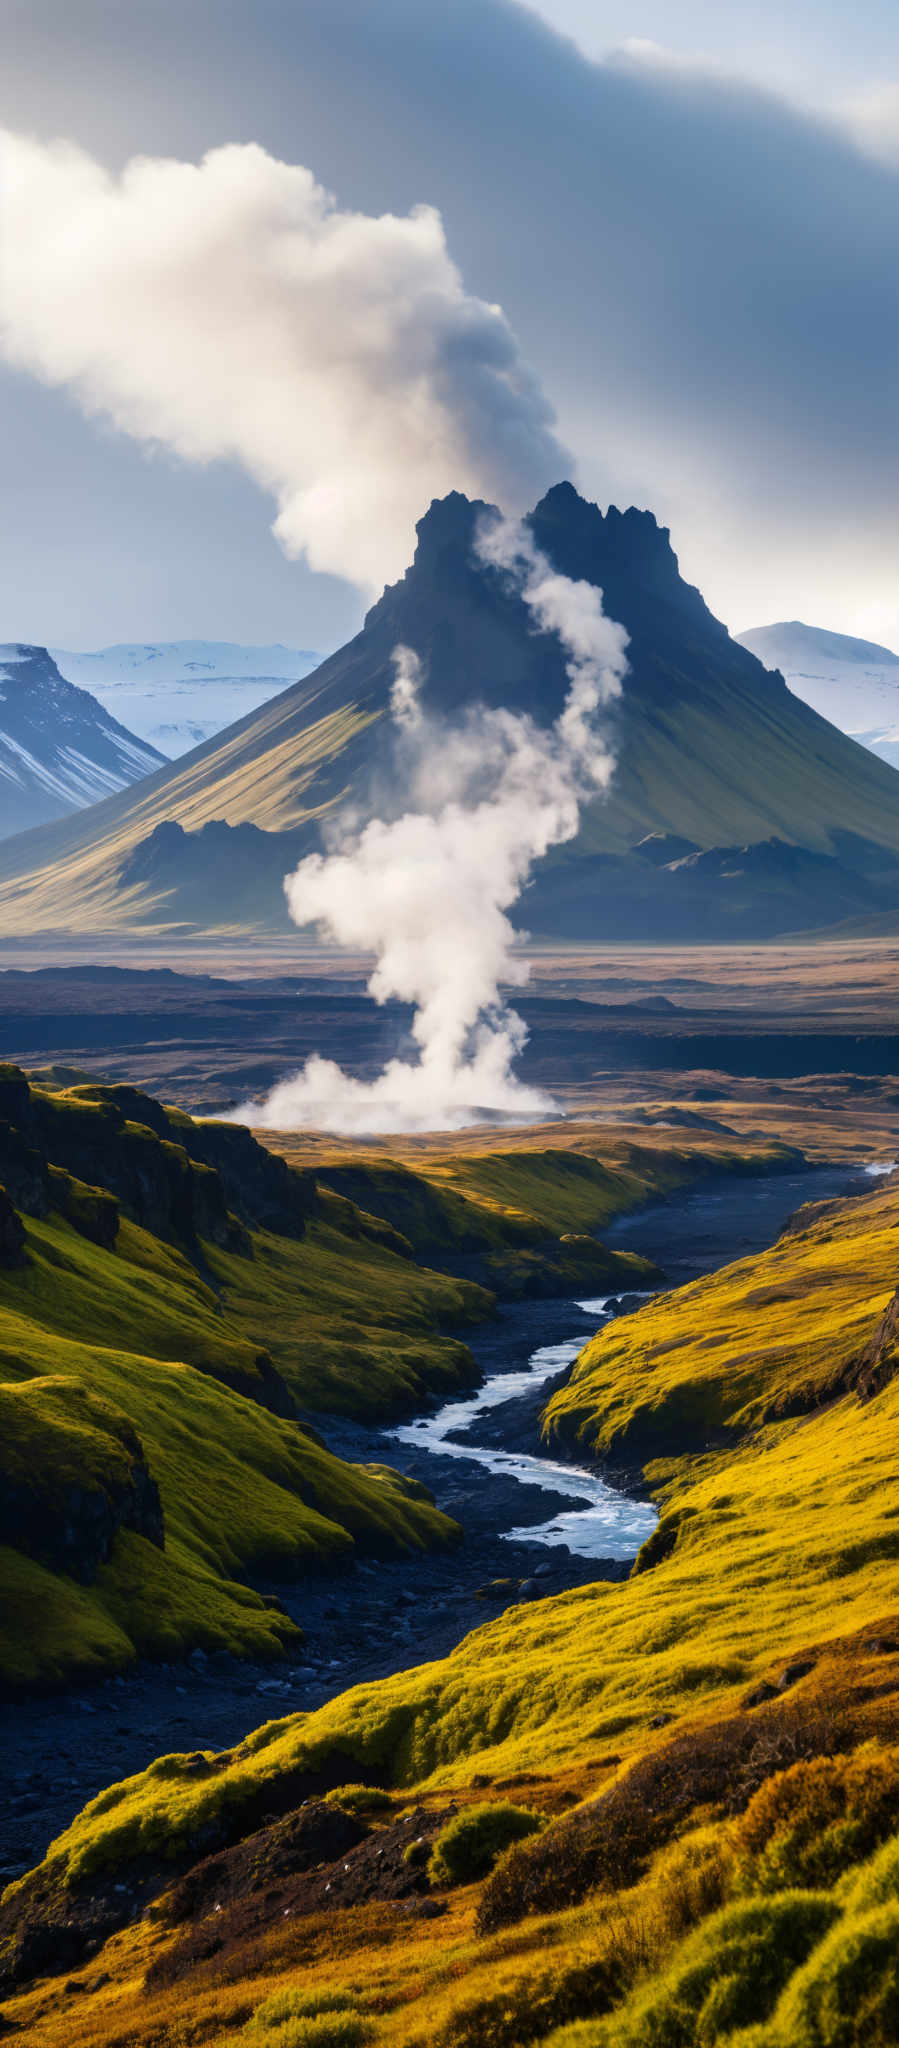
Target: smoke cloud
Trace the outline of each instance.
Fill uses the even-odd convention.
[[[530,970],[514,951],[517,936],[508,916],[543,854],[576,835],[582,801],[607,786],[614,763],[600,714],[619,694],[626,665],[626,631],[604,615],[600,590],[557,574],[517,521],[486,522],[477,544],[482,563],[507,577],[522,596],[538,630],[556,632],[566,650],[569,688],[559,719],[547,730],[521,714],[474,705],[457,724],[433,718],[421,705],[421,666],[413,650],[397,647],[391,705],[396,731],[397,761],[417,806],[392,821],[373,819],[330,852],[307,857],[284,883],[291,915],[299,926],[314,925],[333,942],[377,953],[368,989],[379,1004],[394,998],[414,1005],[414,1057],[392,1059],[373,1083],[348,1076],[335,1064],[317,1055],[261,1102],[243,1103],[233,1118],[271,1128],[313,1127],[350,1134],[456,1128],[499,1115],[529,1118],[553,1110],[551,1097],[518,1081],[512,1067],[528,1036],[523,1021],[500,994],[503,985],[524,985]]]
[[[449,253],[439,212],[428,206],[378,218],[341,210],[306,167],[280,162],[256,145],[231,145],[211,151],[199,164],[135,157],[115,179],[93,157],[66,142],[48,145],[1,129],[0,356],[53,385],[68,387],[84,407],[146,444],[162,444],[189,462],[235,461],[278,502],[274,532],[287,554],[376,590],[406,567],[414,520],[432,497],[456,488],[522,509],[571,466],[554,433],[552,412],[500,307],[469,294]]]

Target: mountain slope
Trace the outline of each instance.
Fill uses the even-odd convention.
[[[731,637],[681,577],[667,535],[648,512],[599,512],[566,484],[550,491],[530,518],[535,538],[561,571],[602,586],[608,611],[631,635],[631,668],[616,718],[618,766],[610,797],[586,808],[578,841],[544,863],[525,905],[529,929],[580,937],[761,935],[890,910],[899,903],[899,782],[892,771],[819,717]],[[554,636],[535,634],[522,600],[474,560],[472,542],[480,507],[455,494],[433,505],[420,524],[415,562],[370,611],[360,634],[302,681],[130,795],[102,804],[91,817],[35,834],[0,855],[0,921],[7,932],[59,928],[284,928],[280,875],[318,841],[320,823],[350,792],[364,804],[376,767],[383,782],[389,767],[387,719],[392,650],[400,640],[416,649],[426,665],[425,698],[448,713],[474,698],[529,711],[544,723],[557,715],[567,686],[562,651]],[[714,849],[720,858],[697,873],[682,864]],[[796,875],[796,846],[823,864]],[[245,828],[242,835],[208,835],[212,821]]]
[[[152,772],[163,758],[155,746],[135,736],[87,692],[63,678],[45,647],[14,643],[0,646],[0,837],[9,836],[90,805]]]
[[[91,653],[54,648],[50,651],[63,676],[91,692],[108,712],[127,722],[129,729],[169,758],[177,758],[251,712],[317,665],[319,655],[278,645],[249,646],[225,642],[186,640],[171,643],[122,643]]]
[[[899,656],[884,646],[791,621],[751,630],[739,636],[740,642],[770,667],[779,669],[794,694],[895,768],[899,766]]]

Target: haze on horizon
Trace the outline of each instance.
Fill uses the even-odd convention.
[[[305,164],[346,209],[406,216],[420,204],[436,206],[467,295],[502,311],[575,459],[578,486],[601,503],[648,505],[669,527],[684,570],[733,630],[787,616],[897,645],[899,614],[894,572],[899,508],[890,427],[897,401],[895,230],[899,198],[899,22],[883,4],[870,4],[848,32],[838,9],[801,3],[785,26],[770,4],[717,11],[705,0],[672,8],[544,0],[538,12],[500,0],[465,0],[441,18],[409,0],[301,0],[301,4],[158,0],[152,10],[121,11],[106,0],[5,0],[8,60],[0,124],[77,143],[113,172],[142,152],[196,163],[209,148],[252,142],[289,164]],[[284,557],[270,536],[271,511],[259,481],[216,452],[205,468],[156,443],[148,449],[21,370],[0,375],[7,586],[2,635],[73,646],[196,635],[332,646],[356,629],[363,609],[357,584]]]

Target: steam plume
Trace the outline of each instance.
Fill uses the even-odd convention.
[[[516,935],[508,916],[542,854],[576,835],[583,798],[607,786],[613,763],[598,714],[619,692],[626,667],[627,633],[604,615],[600,590],[557,574],[518,522],[498,520],[485,526],[477,542],[482,560],[514,581],[540,630],[555,630],[568,654],[569,691],[559,719],[547,730],[521,714],[475,706],[454,726],[427,715],[419,695],[422,669],[412,649],[397,648],[391,706],[404,770],[411,780],[417,806],[390,823],[375,818],[329,854],[306,857],[285,884],[290,913],[298,925],[316,924],[332,941],[377,953],[368,989],[380,1004],[394,997],[415,1005],[412,1031],[417,1057],[391,1060],[374,1083],[359,1081],[317,1055],[260,1103],[244,1103],[234,1119],[274,1128],[316,1127],[347,1133],[454,1128],[497,1114],[536,1116],[554,1107],[549,1097],[515,1079],[512,1065],[527,1036],[522,1018],[502,1000],[501,984],[524,984],[529,967],[512,953]]]
[[[135,157],[115,179],[93,157],[65,142],[48,145],[1,129],[0,356],[50,383],[70,388],[87,412],[103,415],[141,442],[163,444],[190,462],[235,459],[278,503],[275,534],[288,555],[375,589],[403,570],[415,520],[432,496],[457,488],[522,509],[569,465],[553,431],[553,415],[501,309],[468,293],[447,248],[440,214],[429,206],[376,217],[340,210],[309,169],[277,161],[257,145],[231,145],[211,151],[199,165]]]

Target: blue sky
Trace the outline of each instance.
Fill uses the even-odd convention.
[[[256,141],[288,162],[308,164],[348,208],[406,211],[421,200],[438,206],[468,290],[501,303],[577,457],[577,482],[601,502],[648,504],[670,528],[684,568],[733,630],[788,615],[899,644],[897,429],[899,421],[899,35],[895,10],[869,0],[855,9],[794,4],[785,23],[774,6],[640,6],[545,0],[538,13],[498,0],[462,0],[440,9],[394,0],[152,0],[131,9],[111,0],[6,0],[0,123],[47,138],[65,134],[114,169],[137,152],[193,159],[225,141]],[[271,505],[254,482],[225,462],[202,469],[140,446],[20,371],[0,375],[0,512],[4,534],[0,635],[89,648],[116,639],[200,635],[329,647],[356,628],[363,604],[354,586],[285,559],[270,534]]]

